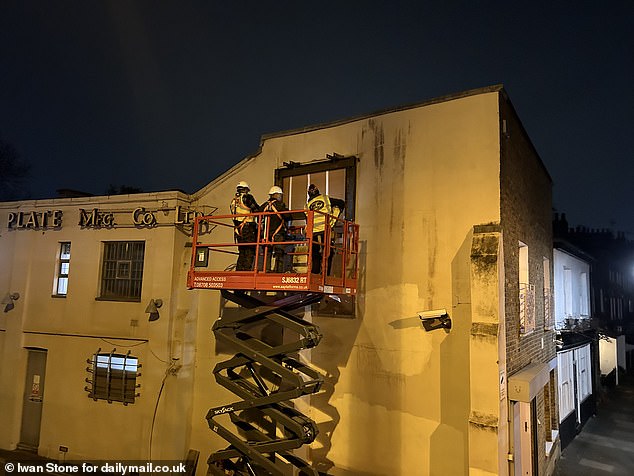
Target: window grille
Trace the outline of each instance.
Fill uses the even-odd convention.
[[[520,300],[520,333],[529,333],[535,330],[535,287],[533,284],[521,283],[519,296]]]
[[[544,288],[544,325],[545,329],[552,329],[554,326],[553,300],[552,292],[549,288]]]
[[[104,248],[101,287],[101,298],[117,300],[129,300],[140,301],[141,293],[143,271],[145,242],[140,241],[135,241],[131,242],[104,242]]]
[[[130,350],[125,354],[117,354],[115,348],[109,353],[102,353],[100,348],[87,362],[90,366],[86,369],[93,377],[85,379],[89,385],[85,387],[89,397],[96,401],[100,399],[107,400],[109,404],[115,401],[121,402],[125,405],[135,402],[135,398],[141,395],[135,391],[141,386],[135,381],[141,374],[137,372],[141,366],[138,362],[138,358],[130,355]]]

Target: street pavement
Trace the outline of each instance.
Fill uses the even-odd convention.
[[[597,415],[591,418],[576,437],[564,450],[555,470],[555,476],[634,476],[634,376],[625,376],[618,387],[607,390],[597,410]],[[9,473],[5,464],[36,464],[45,465],[56,461],[43,458],[28,452],[0,450],[0,475],[16,473],[15,468]],[[52,476],[55,472],[46,472]]]
[[[555,476],[634,476],[634,378],[630,376],[625,376],[618,387],[608,389],[597,409],[597,415],[591,418],[576,437],[564,450],[556,467]]]

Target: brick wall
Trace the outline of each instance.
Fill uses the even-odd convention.
[[[552,330],[544,331],[544,295],[543,258],[547,258],[552,264],[552,233],[550,220],[552,203],[551,192],[552,185],[549,175],[529,140],[511,105],[502,94],[500,100],[501,119],[506,121],[505,131],[501,141],[501,166],[500,177],[501,199],[501,222],[503,233],[505,279],[505,301],[507,352],[507,370],[510,375],[532,362],[547,362],[556,356]],[[519,335],[519,267],[518,244],[521,241],[529,247],[529,283],[535,285],[536,295],[536,328],[533,333]]]
[[[552,182],[546,170],[508,99],[501,93],[500,98],[501,159],[500,178],[501,223],[503,232],[505,294],[505,314],[507,353],[506,358],[507,372],[509,376],[532,363],[545,363],[551,361],[556,355],[553,330],[544,330],[544,257],[552,264],[552,237],[551,220],[552,198]],[[520,333],[519,318],[520,309],[519,288],[519,241],[528,246],[528,282],[535,286],[535,331],[524,334]],[[553,421],[552,413],[557,411],[551,399],[542,391],[536,396],[537,416],[540,422]],[[545,443],[549,426],[542,424],[537,426],[540,475],[544,474],[546,466]],[[551,401],[548,411],[545,407],[547,401]]]

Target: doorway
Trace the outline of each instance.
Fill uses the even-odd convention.
[[[536,445],[537,437],[536,430],[537,426],[536,417],[536,401],[534,398],[530,403],[514,401],[512,406],[513,414],[513,435],[514,447],[513,456],[514,472],[515,476],[530,476],[537,475],[537,458]]]
[[[39,444],[41,424],[42,409],[44,394],[45,375],[46,369],[47,349],[27,349],[28,353],[27,369],[23,400],[23,407],[19,448],[28,451],[37,452]]]

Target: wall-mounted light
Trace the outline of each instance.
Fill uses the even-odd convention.
[[[451,329],[452,325],[451,320],[446,310],[447,309],[440,309],[436,310],[422,311],[417,313],[422,322],[424,329],[429,332],[430,331],[442,328],[446,329],[447,331]]]
[[[13,293],[7,293],[6,295],[1,302],[2,305],[5,305],[4,310],[5,314],[11,310],[15,307],[14,302],[14,301],[18,300],[20,296],[19,293],[15,292]]]
[[[158,320],[160,316],[158,309],[162,307],[163,303],[162,299],[151,299],[144,312],[149,314],[149,322]]]

